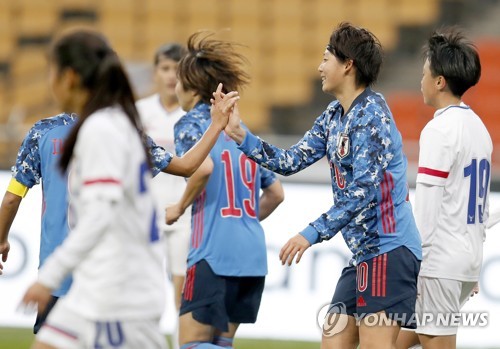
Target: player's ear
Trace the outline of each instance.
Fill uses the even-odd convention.
[[[71,89],[79,88],[81,84],[81,79],[80,75],[76,73],[76,71],[70,68],[65,68],[60,74],[60,78],[63,82],[68,90],[73,90]]]
[[[436,85],[437,89],[441,91],[445,89],[447,84],[446,81],[446,79],[442,76],[438,76],[436,80]]]
[[[344,63],[345,71],[348,72],[352,69],[354,65],[354,61],[351,59],[346,59],[346,61]]]

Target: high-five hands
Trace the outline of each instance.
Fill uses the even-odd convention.
[[[220,130],[224,130],[224,129],[228,123],[229,118],[238,99],[240,98],[238,92],[234,91],[229,92],[225,95],[222,91],[223,86],[220,82],[215,93],[213,93],[214,97],[211,101],[212,105],[211,112],[212,123],[219,126]]]
[[[238,104],[235,102],[230,114],[228,122],[225,128],[225,133],[238,143],[241,144],[245,137],[246,133],[245,129],[241,127],[241,120],[239,112]],[[213,98],[211,99],[212,109],[217,103],[221,103],[230,97],[230,93],[226,94],[222,93],[222,84],[219,84],[217,91],[213,93]],[[227,102],[230,103],[230,101]]]

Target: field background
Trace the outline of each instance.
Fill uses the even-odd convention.
[[[262,340],[237,339],[235,342],[235,348],[242,349],[266,348],[279,349],[306,349],[319,348],[319,343],[309,342],[296,342],[284,341]],[[32,333],[31,329],[5,328],[0,328],[0,349],[29,349],[34,337]]]
[[[309,342],[287,341],[263,340],[237,339],[235,342],[235,348],[240,349],[253,349],[257,348],[268,349],[316,349],[320,347],[319,342]],[[0,328],[0,349],[29,349],[34,337],[30,329]],[[500,349],[498,348],[483,348],[486,349]],[[460,348],[464,349],[468,348]]]

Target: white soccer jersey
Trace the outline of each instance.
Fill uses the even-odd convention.
[[[426,126],[421,133],[420,142],[419,168],[417,178],[417,184],[443,187],[441,206],[432,207],[434,202],[418,202],[419,198],[417,186],[416,208],[423,205],[430,205],[433,211],[437,213],[436,224],[432,226],[426,225],[427,217],[416,211],[417,223],[422,236],[423,258],[420,272],[421,276],[451,279],[466,281],[477,281],[480,274],[485,227],[488,211],[488,201],[492,147],[492,143],[489,133],[481,120],[469,107],[462,103],[460,106],[451,106],[436,111],[433,119]]]
[[[173,154],[175,154],[174,131],[174,124],[186,113],[180,108],[168,113],[162,105],[158,93],[138,101],[137,106],[145,131],[155,142]],[[160,173],[153,179],[152,188],[158,213],[158,224],[164,230],[174,230],[165,224],[165,207],[171,204],[177,203],[181,198],[186,186],[186,182],[184,178],[163,173]],[[188,209],[173,228],[183,225],[185,230],[190,228],[190,210]]]
[[[64,242],[54,253],[40,270],[39,279],[41,283],[51,287],[59,282],[65,273],[73,272],[74,282],[63,302],[74,311],[87,319],[98,320],[118,319],[122,320],[159,318],[164,310],[165,290],[165,279],[161,241],[155,221],[154,201],[150,193],[151,175],[146,160],[146,156],[140,138],[130,122],[120,108],[107,108],[91,114],[80,129],[74,151],[69,179],[70,213],[75,215],[76,225]]]

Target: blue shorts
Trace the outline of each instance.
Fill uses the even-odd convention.
[[[255,323],[256,321],[265,282],[265,277],[233,277],[216,275],[205,260],[201,260],[187,270],[186,279],[182,296],[182,300],[180,310],[180,315],[191,312],[194,319],[201,323],[213,326],[223,332],[228,332],[228,323]]]
[[[343,270],[331,302],[330,313],[344,312],[359,319],[371,314],[384,310],[388,317],[399,323],[403,327],[416,329],[415,307],[417,295],[417,280],[420,267],[420,262],[409,249],[403,246],[363,262],[356,266],[347,267]]]

